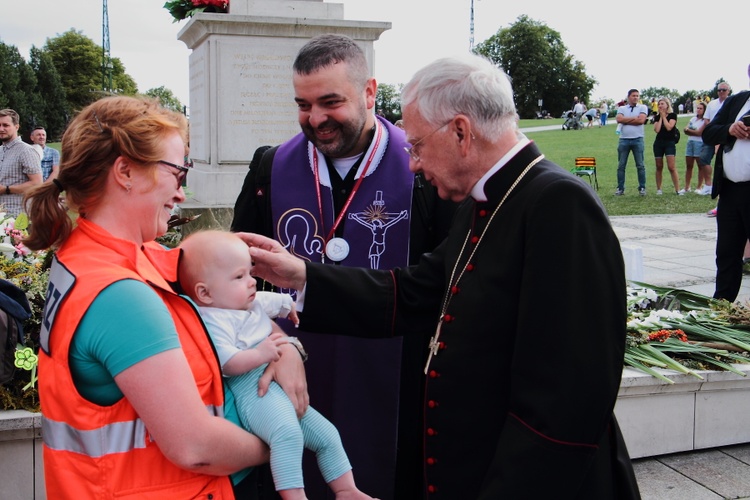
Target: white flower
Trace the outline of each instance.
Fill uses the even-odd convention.
[[[684,314],[677,310],[671,310],[661,309],[659,310],[652,311],[652,315],[658,316],[659,318],[676,319],[684,319]]]

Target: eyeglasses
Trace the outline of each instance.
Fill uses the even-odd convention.
[[[718,92],[727,92],[730,90],[728,89],[720,89],[722,88],[718,89]]]
[[[404,147],[405,152],[416,162],[418,162],[421,160],[419,156],[416,151],[416,147],[426,139],[453,121],[453,117],[452,119],[435,129],[417,141],[409,147]]]
[[[179,189],[183,184],[186,178],[190,168],[192,168],[192,162],[187,162],[183,165],[179,165],[166,161],[162,160],[158,160],[157,163],[163,164],[172,168],[173,168],[179,171],[175,176],[177,180],[177,188]]]

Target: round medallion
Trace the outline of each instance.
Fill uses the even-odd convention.
[[[331,260],[335,262],[339,262],[343,260],[348,256],[349,252],[349,245],[346,240],[342,238],[336,237],[328,241],[325,248],[325,252],[327,257]]]

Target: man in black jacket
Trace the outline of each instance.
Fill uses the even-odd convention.
[[[257,150],[235,206],[231,230],[260,233],[274,238],[305,260],[335,265],[390,269],[415,263],[421,254],[433,250],[447,234],[455,205],[440,200],[429,183],[409,170],[404,131],[372,113],[378,84],[370,75],[364,54],[352,39],[338,35],[323,35],[310,40],[300,51],[294,63],[293,81],[302,132],[281,146]],[[338,427],[360,489],[375,497],[413,500],[419,494],[422,442],[421,425],[423,381],[418,372],[426,357],[426,339],[417,335],[404,339],[363,340],[354,338],[314,335],[295,329],[293,335],[301,338],[310,354],[306,367],[310,397],[317,409]],[[305,461],[306,489],[311,498],[327,498],[331,494],[308,455]],[[269,289],[271,285],[259,283],[259,289]]]
[[[743,255],[746,242],[750,239],[750,119],[743,116],[750,115],[750,90],[730,96],[726,99],[719,112],[704,129],[702,136],[704,144],[720,146],[717,153],[713,178],[712,198],[720,197],[717,207],[716,282],[714,297],[734,301],[738,295],[742,280]],[[747,73],[750,78],[750,65]]]

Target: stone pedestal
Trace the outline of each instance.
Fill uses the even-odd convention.
[[[21,410],[0,410],[0,499],[30,499],[43,500],[47,497],[45,488],[42,458],[41,423],[41,415]]]
[[[675,383],[670,384],[646,374],[629,368],[624,369],[615,411],[620,426],[632,459],[750,442],[750,426],[746,425],[750,410],[750,364],[734,364],[735,368],[743,372],[744,377],[728,371],[697,371],[703,379],[669,370],[656,369]]]
[[[189,199],[182,207],[193,214],[207,208],[229,210],[229,214],[196,221],[190,224],[189,232],[197,227],[215,227],[219,220],[231,221],[231,212],[254,152],[259,146],[280,144],[300,132],[292,83],[292,65],[298,51],[312,36],[325,33],[343,34],[353,38],[363,48],[372,69],[373,59],[373,43],[383,32],[391,27],[391,23],[343,20],[343,4],[310,1],[232,0],[229,14],[199,14],[193,17],[177,35],[190,49],[190,154],[195,166],[188,178]]]

